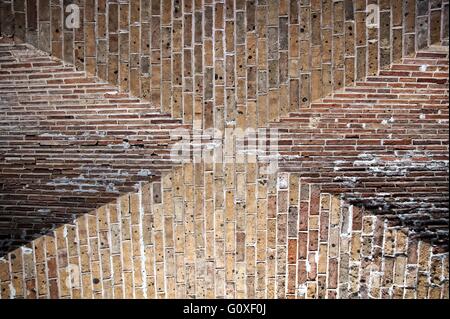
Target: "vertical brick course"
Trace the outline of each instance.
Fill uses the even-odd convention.
[[[67,29],[63,24],[68,14],[65,10],[65,2],[40,1],[37,8],[35,1],[28,1],[26,6],[20,1],[2,1],[3,31],[6,35],[14,33],[16,38],[38,45],[42,49],[114,84],[136,96],[149,100],[157,107],[190,123],[193,119],[222,118],[227,121],[236,120],[236,107],[245,109],[249,99],[256,99],[257,126],[264,127],[266,113],[272,121],[289,111],[296,111],[331,92],[377,71],[402,57],[428,45],[447,41],[448,2],[426,1],[383,1],[378,4],[380,9],[380,28],[366,28],[366,4],[362,2],[338,1],[326,1],[322,3],[294,1],[288,2],[259,2],[251,1],[239,3],[216,1],[201,6],[191,1],[144,1],[138,2],[125,2],[107,1],[96,7],[92,1],[80,1],[81,25],[79,29]],[[288,106],[281,100],[277,107],[266,110],[267,95],[272,104],[286,93]],[[227,88],[224,117],[220,116],[223,79]],[[202,99],[214,101],[219,107],[212,112],[203,104]],[[195,116],[193,93],[202,107]],[[12,28],[7,19],[14,19],[13,30],[7,31]],[[230,109],[226,107],[236,102],[238,104]]]
[[[379,152],[386,162],[398,160],[398,155],[421,148],[429,150],[438,158],[448,147],[448,140],[441,138],[448,129],[443,104],[448,98],[448,55],[422,51],[412,58],[414,52],[433,45],[448,44],[448,1],[250,1],[153,1],[80,1],[81,29],[70,30],[64,25],[66,1],[2,1],[0,8],[0,33],[29,43],[75,66],[61,75],[42,72],[23,74],[12,69],[35,66],[6,60],[1,76],[8,85],[50,77],[45,85],[62,85],[54,95],[25,97],[16,103],[32,104],[46,99],[60,102],[69,97],[90,99],[85,84],[103,95],[93,104],[118,105],[126,99],[116,122],[95,126],[117,136],[119,130],[137,125],[153,133],[192,123],[195,134],[201,129],[276,127],[282,130],[282,155],[303,157],[301,161],[286,161],[278,175],[263,174],[264,163],[251,163],[250,156],[226,147],[224,154],[225,163],[193,163],[175,165],[166,161],[169,138],[154,137],[158,155],[150,161],[157,171],[157,180],[143,182],[141,166],[134,166],[127,185],[96,203],[96,198],[83,197],[91,211],[0,258],[0,298],[444,298],[448,298],[448,253],[429,240],[413,237],[414,229],[398,223],[390,214],[373,215],[371,198],[381,187],[390,193],[444,193],[440,166],[434,170],[432,182],[428,171],[410,183],[397,179],[388,185],[387,179],[363,175],[365,186],[354,184],[352,168],[365,167],[367,152]],[[374,3],[380,7],[380,27],[368,29],[366,6]],[[138,150],[148,134],[134,132],[117,142]],[[424,137],[419,130],[404,137],[411,120],[434,132]],[[350,169],[336,164],[355,157]],[[449,221],[437,211],[431,222]],[[39,142],[45,146],[61,146],[52,139]],[[153,112],[157,118],[148,128],[147,116]],[[126,154],[137,159],[148,153],[138,152]],[[96,115],[108,113],[99,107],[92,110]],[[101,87],[100,80],[108,81],[112,87]],[[81,132],[85,123],[73,121]],[[347,199],[350,187],[355,195]],[[124,94],[105,91],[119,89]],[[94,140],[104,146],[108,141]],[[222,156],[217,148],[211,153]],[[131,191],[138,182],[139,191]]]
[[[381,216],[375,216],[360,207],[352,206],[335,196],[325,193],[320,194],[319,216],[314,215],[314,185],[298,184],[298,174],[277,175],[292,182],[284,189],[279,189],[274,197],[276,214],[263,218],[248,212],[244,215],[248,224],[246,233],[239,231],[240,215],[230,215],[225,225],[216,211],[216,226],[204,220],[201,213],[189,213],[189,203],[178,208],[178,197],[169,195],[172,191],[185,198],[178,188],[184,187],[189,165],[182,168],[177,168],[163,176],[163,183],[143,184],[139,192],[123,196],[116,201],[57,229],[53,233],[35,240],[32,244],[16,249],[0,260],[1,298],[176,298],[188,296],[199,298],[235,297],[240,298],[260,297],[297,298],[446,298],[448,283],[448,255],[435,250],[426,242],[414,239],[408,234],[408,229],[392,225]],[[308,211],[308,231],[304,233],[296,208],[301,202]],[[268,193],[257,192],[260,204],[257,209],[269,212],[264,204]],[[156,189],[168,192],[159,203],[151,199]],[[287,202],[284,194],[289,195],[290,209],[286,212],[282,206]],[[256,193],[250,192],[245,202],[249,205]],[[203,238],[209,237],[209,230],[213,236],[211,241],[205,242]],[[376,225],[381,225],[380,232],[376,231]]]

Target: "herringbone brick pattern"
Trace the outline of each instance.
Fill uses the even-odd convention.
[[[0,0],[0,34],[0,74],[0,255],[0,298],[448,298],[448,57],[448,0],[357,0],[200,0],[80,0],[73,3],[80,14],[79,26],[72,28],[65,23],[71,13],[65,1],[34,1]],[[239,148],[233,130],[277,129],[269,140],[278,142],[276,152],[251,151],[252,134]],[[183,161],[169,151],[184,138],[177,129],[184,129],[189,150],[203,151]],[[266,170],[275,158],[279,167],[275,173]],[[374,7],[380,20],[369,21]],[[218,138],[212,129],[222,132]]]
[[[418,53],[414,58],[406,58],[400,63],[393,64],[389,70],[381,70],[377,76],[370,76],[353,87],[345,88],[311,104],[310,108],[294,113],[271,126],[280,129],[280,169],[298,173],[304,181],[321,185],[324,191],[342,195],[353,204],[361,204],[375,212],[387,214],[395,219],[399,218],[421,236],[439,240],[448,245],[448,175],[449,145],[448,51],[441,47]]]
[[[398,134],[411,127],[407,119],[422,121],[424,132],[433,129],[444,131],[449,127],[442,115],[449,111],[442,107],[449,94],[444,83],[434,83],[434,79],[449,81],[439,76],[446,70],[446,52],[432,58],[434,65],[420,74],[428,81],[379,81],[388,78],[397,79],[392,73],[380,74],[376,81],[365,80],[359,87],[347,88],[311,105],[310,109],[272,124],[280,129],[280,173],[264,174],[265,163],[236,162],[238,154],[230,153],[234,161],[223,163],[184,163],[162,173],[161,180],[140,184],[139,189],[91,212],[10,253],[0,261],[0,282],[3,298],[207,298],[448,298],[448,253],[445,246],[438,242],[430,243],[429,238],[417,238],[417,229],[404,224],[389,211],[379,215],[359,205],[368,206],[361,196],[355,206],[347,202],[351,193],[343,181],[358,183],[358,178],[363,178],[361,188],[369,196],[382,196],[363,179],[373,178],[385,188],[392,187],[392,176],[378,175],[379,171],[389,170],[391,158],[375,171],[369,169],[375,162],[357,155],[371,149],[376,156],[398,155],[385,140],[399,140]],[[319,155],[316,144],[325,140],[322,151],[358,168],[354,171],[347,165],[333,165],[343,168],[344,174],[339,170],[327,171],[326,159],[309,172],[307,166],[318,162],[308,158]],[[418,53],[415,59],[405,59],[403,64],[395,64],[392,69],[411,69],[401,79],[417,79],[412,74],[427,53]],[[332,149],[337,145],[348,146],[346,134],[360,134],[353,152],[342,154],[342,148]],[[389,99],[389,94],[404,94],[415,96],[412,103],[398,104]],[[434,214],[435,219],[421,225],[432,230],[440,230],[439,217],[448,224],[448,216]],[[414,170],[415,181],[401,180],[416,184],[427,180],[427,170]],[[427,161],[445,161],[445,152],[438,148]],[[419,131],[413,141],[436,141]],[[438,165],[431,180],[436,181],[446,166]],[[382,98],[389,106],[380,110],[373,98]],[[440,131],[437,141],[444,147],[448,144]],[[301,160],[288,161],[290,154],[293,150]],[[371,140],[377,141],[381,148],[365,142]],[[412,143],[412,145],[438,145],[434,143]],[[362,161],[361,165],[355,165],[354,160]],[[448,195],[441,193],[439,200]]]
[[[259,175],[254,181],[247,179],[245,198],[232,205],[220,202],[207,172],[200,174],[195,173],[193,165],[188,164],[163,174],[162,181],[143,185],[139,192],[121,197],[116,201],[78,219],[8,254],[7,258],[0,260],[1,298],[292,298],[448,298],[448,254],[424,241],[412,240],[408,228],[391,225],[381,216],[376,216],[327,193],[320,194],[318,185],[299,183],[300,177],[292,172],[268,179]]]
[[[148,103],[125,93],[120,93],[111,85],[89,76],[83,71],[76,71],[74,67],[26,45],[2,44],[0,48],[0,104],[2,115],[0,122],[1,127],[0,154],[1,171],[0,212],[1,217],[0,232],[0,250],[7,250],[9,246],[21,244],[50,229],[56,225],[68,222],[81,213],[85,213],[111,201],[121,194],[135,190],[140,181],[148,181],[173,165],[168,146],[177,141],[169,133],[176,128],[189,128],[178,119],[174,119],[168,114],[163,114]]]

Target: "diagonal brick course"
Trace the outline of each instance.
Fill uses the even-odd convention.
[[[446,198],[448,139],[444,134],[448,128],[447,108],[448,92],[446,84],[380,81],[393,75],[387,71],[389,75],[378,74],[377,81],[365,81],[339,91],[311,104],[310,108],[270,124],[280,130],[280,171],[276,174],[264,174],[264,161],[237,163],[237,155],[231,154],[233,162],[223,164],[223,173],[214,165],[201,162],[164,167],[159,178],[150,183],[141,183],[134,191],[92,211],[7,254],[0,262],[1,298],[361,298],[448,298],[448,255],[444,228],[448,223],[448,206],[442,206]],[[417,152],[405,162],[405,171],[390,170],[411,148]],[[39,96],[23,92],[23,96],[14,96],[17,104],[26,110],[30,97]],[[87,114],[89,120],[104,104],[87,104],[76,115],[83,115],[86,110],[97,110]],[[131,98],[122,92],[112,106],[122,115],[121,102]],[[94,92],[95,99],[111,101],[110,93]],[[121,126],[111,131],[115,139],[128,130]],[[25,125],[37,119],[20,111]],[[392,69],[405,69],[413,60],[409,58],[405,64],[395,64]],[[432,73],[439,73],[448,66],[435,64]],[[44,108],[46,122],[53,123],[49,118],[55,112]],[[419,207],[408,199],[413,194],[424,206]],[[127,179],[136,184],[144,180],[130,174]],[[64,114],[65,100],[54,108]],[[44,139],[43,145],[53,146],[55,139]],[[400,94],[410,95],[404,102],[397,102]],[[432,171],[426,166],[413,166],[419,163],[437,166]],[[73,83],[59,83],[66,89],[72,89]],[[124,103],[128,115],[136,110]],[[40,189],[53,196],[54,188]],[[74,129],[70,136],[79,137],[80,131]],[[96,174],[83,182],[96,182]],[[416,154],[427,149],[431,156]],[[33,168],[34,162],[19,162]],[[75,189],[64,189],[67,194],[73,194]],[[385,208],[378,214],[373,214],[378,207]],[[383,162],[373,162],[374,157],[382,158]],[[91,82],[81,82],[82,90]],[[109,109],[96,123],[110,113]],[[437,130],[431,138],[429,130]],[[51,220],[47,212],[44,220]],[[401,209],[407,207],[407,214]]]
[[[0,235],[3,249],[11,245],[20,244],[57,225],[68,222],[81,213],[85,213],[115,199],[119,194],[135,190],[140,181],[148,181],[173,165],[169,155],[169,146],[177,140],[169,135],[172,129],[189,127],[145,102],[126,93],[120,93],[112,86],[88,75],[27,45],[1,44],[0,85],[2,115],[1,122],[1,219]]]
[[[77,1],[81,11],[80,27],[72,29],[65,26],[65,2],[0,0],[0,31],[6,44],[0,44],[0,106],[6,116],[0,119],[0,240],[0,298],[448,298],[448,46],[448,1],[344,1],[203,0]],[[238,149],[233,136],[211,137],[208,129],[278,128],[279,171],[271,175],[265,171],[273,153],[255,155]],[[169,148],[180,139],[169,135],[176,128],[187,128],[189,148],[206,151],[192,164],[169,160]],[[367,25],[369,4],[380,7],[380,26]],[[25,44],[25,40],[56,58]],[[206,160],[211,153],[218,161],[211,163]]]
[[[236,213],[231,215],[227,206],[217,201],[217,194],[210,192],[207,180],[208,172],[203,172],[204,184],[194,172],[191,163],[162,174],[162,181],[141,185],[139,192],[122,196],[115,201],[77,219],[71,224],[64,225],[0,259],[0,298],[265,298],[411,298],[448,299],[448,254],[428,242],[412,238],[408,228],[388,223],[383,216],[376,216],[364,209],[348,204],[336,196],[318,191],[319,185],[301,183],[297,173],[281,173],[276,176],[274,186],[262,175],[247,179],[245,185],[248,191],[245,199],[237,202]],[[256,181],[259,190],[253,191]]]

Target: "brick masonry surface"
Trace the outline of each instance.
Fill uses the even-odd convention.
[[[142,185],[139,192],[123,196],[113,202],[77,219],[74,223],[61,226],[51,233],[11,252],[0,261],[0,276],[1,298],[433,298],[448,298],[448,254],[424,241],[408,238],[408,229],[389,224],[383,217],[378,217],[327,193],[320,193],[317,185],[300,183],[298,174],[283,173],[269,177],[248,172],[243,188],[245,198],[236,205],[228,199],[234,188],[227,189],[223,199],[213,192],[212,172],[199,173],[194,165],[188,164],[163,174],[162,181]]]
[[[280,168],[285,171],[298,172],[304,181],[321,185],[323,191],[339,194],[354,204],[359,204],[390,217],[400,220],[419,236],[448,245],[448,151],[449,118],[448,101],[448,52],[418,51],[414,58],[406,58],[392,65],[390,69],[380,71],[377,76],[369,76],[352,87],[347,87],[311,104],[309,109],[291,115],[270,126],[279,129]]]
[[[176,128],[185,128],[180,120],[174,119],[151,106],[149,102],[145,102],[126,93],[120,93],[111,85],[97,80],[53,58],[26,45],[0,44],[0,90],[1,126],[0,155],[1,175],[0,212],[0,250],[7,250],[51,229],[56,225],[68,222],[81,213],[85,213],[113,200],[121,194],[135,190],[140,181],[148,181],[159,176],[161,171],[170,169],[172,161],[167,147],[177,141],[170,132]]]
[[[448,1],[348,1],[268,0],[196,1],[94,1],[0,1],[0,29],[5,43],[0,45],[1,168],[0,201],[0,280],[1,298],[233,298],[448,298]],[[265,174],[267,153],[253,156],[234,147],[218,150],[203,129],[277,128],[279,133],[278,173]],[[168,148],[178,140],[169,135],[177,127],[205,137],[202,143],[219,162],[181,163],[168,159]],[[63,24],[66,5],[74,3],[81,7],[81,28],[68,30]],[[366,27],[367,8],[376,4],[380,10],[379,27]],[[220,140],[229,146],[229,135]]]
[[[134,95],[151,101],[153,105],[177,118],[183,118],[185,123],[199,120],[219,128],[238,120],[248,112],[257,114],[256,126],[265,127],[267,122],[287,113],[302,110],[313,101],[368,75],[376,75],[378,70],[419,49],[441,42],[448,45],[448,1],[430,0],[339,0],[221,0],[139,0],[133,1],[79,0],[75,1],[26,0],[2,0],[0,31],[6,35],[14,34],[16,39],[27,42],[88,72]],[[64,23],[70,13],[65,8],[71,3],[79,5],[81,19],[79,28],[69,30]],[[380,13],[378,28],[366,28],[366,8],[377,4]]]

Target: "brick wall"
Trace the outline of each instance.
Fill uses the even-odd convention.
[[[327,95],[332,91],[352,84],[366,75],[375,75],[380,67],[384,67],[408,54],[434,43],[448,40],[448,1],[371,0],[367,1],[283,1],[266,0],[196,1],[190,0],[94,1],[56,1],[44,0],[12,1],[2,0],[2,32],[23,40],[68,62],[74,63],[78,70],[85,70],[135,95],[149,100],[166,112],[171,112],[173,117],[182,117],[185,122],[207,119],[218,127],[223,125],[222,121],[238,121],[241,113],[253,107],[258,115],[257,126],[264,127],[266,122],[309,105],[311,101]],[[81,28],[67,29],[63,23],[69,14],[64,10],[70,2],[81,6]],[[380,10],[380,28],[366,28],[366,6],[377,4]]]
[[[357,81],[355,87],[347,87],[311,104],[310,108],[292,114],[269,126],[279,129],[280,170],[299,173],[303,181],[321,185],[324,191],[343,196],[352,203],[362,205],[373,211],[399,219],[419,235],[448,246],[448,158],[448,51],[433,52],[429,49],[391,65],[390,69],[380,71],[377,76],[368,76],[362,81]]]
[[[2,2],[1,34],[11,34],[75,65],[77,70],[58,59],[45,66],[52,59],[29,46],[4,46],[0,53],[2,106],[8,118],[2,120],[2,169],[0,230],[10,245],[0,263],[1,298],[155,297],[360,298],[448,298],[448,55],[446,27],[449,4],[445,1],[379,1],[382,22],[379,29],[366,29],[365,7],[377,1],[209,1],[181,2],[81,1],[82,28],[72,31],[62,28],[63,9],[58,1]],[[264,155],[256,158],[233,147],[209,150],[219,161],[179,165],[165,160],[171,140],[158,135],[170,123],[201,136],[206,128],[277,128],[280,133],[280,171],[276,174],[264,174]],[[50,209],[60,208],[60,220],[46,227]],[[143,163],[139,159],[156,151],[158,156]],[[154,112],[156,123],[149,123],[145,114]],[[151,166],[152,177],[138,174]],[[68,161],[61,160],[60,151],[71,154]],[[220,142],[229,145],[231,136],[222,136]],[[212,146],[217,141],[206,138],[203,143]],[[15,24],[3,22],[10,18],[13,11]],[[30,148],[38,160],[30,161]],[[130,174],[116,179],[124,169]],[[46,236],[34,237],[50,228]],[[11,252],[13,247],[32,241]],[[41,122],[32,121],[39,113]],[[118,188],[108,189],[110,181]],[[25,223],[31,215],[35,222]],[[129,93],[109,92],[120,89]],[[59,185],[47,184],[56,179]]]
[[[161,112],[149,103],[131,96],[127,93],[119,93],[116,87],[87,75],[85,71],[78,71],[72,66],[24,44],[0,43],[0,137],[0,254],[33,239],[58,225],[70,222],[80,214],[88,212],[113,200],[121,194],[136,190],[139,182],[160,178],[161,171],[170,169],[175,162],[171,157],[169,147],[178,140],[170,134],[177,129],[185,129],[189,127]]]
[[[79,218],[72,224],[67,224],[0,259],[0,276],[1,298],[231,298],[448,298],[448,254],[426,242],[410,239],[407,228],[390,224],[385,220],[326,193],[321,193],[318,185],[301,183],[298,175],[285,173],[267,176],[258,174],[247,167],[246,179],[225,191],[225,197],[212,191],[215,181],[207,170],[199,174],[193,164],[187,164],[163,175],[162,181],[143,185],[138,193],[132,193]],[[236,206],[229,202],[229,194],[235,191],[239,199]]]

